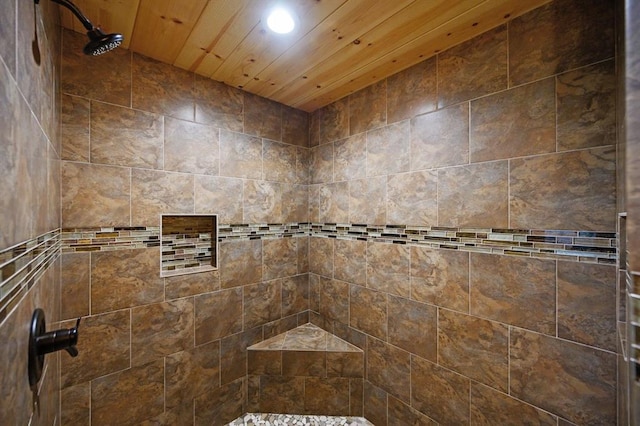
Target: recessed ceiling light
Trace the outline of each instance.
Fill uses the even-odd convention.
[[[267,19],[267,24],[270,29],[275,32],[280,34],[284,34],[289,33],[293,30],[295,26],[295,22],[290,12],[282,8],[276,8],[272,10]]]

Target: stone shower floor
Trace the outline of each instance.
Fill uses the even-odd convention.
[[[353,425],[354,426],[372,426],[374,425],[362,417],[321,416],[306,415],[284,414],[252,413],[248,413],[243,416],[231,422],[226,426],[251,426],[255,425],[274,426],[288,425],[323,426]]]

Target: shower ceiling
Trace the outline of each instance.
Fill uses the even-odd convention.
[[[312,111],[421,61],[433,55],[550,1],[542,0],[179,0],[75,0],[76,5],[108,32],[121,32],[125,37],[124,47],[141,54],[303,110]],[[298,24],[294,32],[286,35],[275,34],[267,29],[265,12],[275,4],[286,5],[298,16]],[[62,10],[63,26],[81,32],[85,31],[67,10]]]

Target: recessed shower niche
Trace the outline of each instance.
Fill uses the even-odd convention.
[[[217,242],[218,226],[217,215],[176,215],[162,214],[161,219],[160,237],[161,241],[161,249],[160,276],[165,277],[210,271],[218,269],[218,246]]]

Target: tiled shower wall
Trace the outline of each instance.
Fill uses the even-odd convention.
[[[0,1],[0,183],[0,282],[2,286],[0,308],[0,425],[52,425],[59,421],[59,380],[57,354],[47,355],[43,377],[35,390],[30,390],[27,372],[27,361],[29,326],[33,310],[38,307],[44,309],[49,330],[56,327],[59,315],[59,297],[60,267],[58,238],[60,225],[60,203],[59,182],[60,160],[59,115],[60,105],[59,79],[60,67],[60,28],[58,24],[57,7],[46,1],[37,7],[32,1]],[[22,273],[14,267],[13,260],[23,253],[23,248],[36,246],[39,240],[48,250],[40,248],[23,255],[17,263],[27,271]],[[11,276],[16,279],[10,282],[16,284],[8,294],[6,287]],[[38,261],[28,262],[34,252],[42,253]]]

